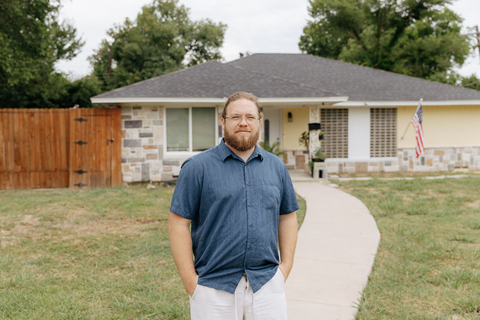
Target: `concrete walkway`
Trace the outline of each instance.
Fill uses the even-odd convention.
[[[319,320],[354,319],[357,310],[355,306],[368,279],[380,239],[380,234],[374,220],[369,211],[361,201],[354,197],[341,191],[318,182],[306,182],[292,177],[296,192],[306,200],[307,211],[305,219],[299,233],[294,266],[285,287],[288,309],[289,320],[307,320],[312,319]]]

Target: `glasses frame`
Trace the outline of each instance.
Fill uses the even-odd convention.
[[[262,118],[258,117],[253,117],[255,119],[251,121],[248,120],[248,117],[252,117],[251,115],[244,116],[234,115],[235,116],[225,117],[223,118],[228,119],[234,124],[240,124],[244,118],[247,124],[254,124],[258,122]],[[235,120],[231,118],[233,117],[238,117],[241,119],[239,120]]]

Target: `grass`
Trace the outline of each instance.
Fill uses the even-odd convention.
[[[297,220],[298,228],[299,230],[304,220],[306,211],[306,204],[305,200],[297,195],[297,200],[299,204],[300,209],[297,212]]]
[[[0,191],[0,319],[189,319],[188,299],[171,256],[167,230],[169,207],[174,188],[162,187],[148,191],[143,184],[125,188],[111,188],[77,191],[67,189]],[[303,199],[298,199],[303,208],[297,213],[300,224],[305,214],[305,203]]]
[[[373,268],[359,304],[357,319],[480,319],[480,178],[462,178],[458,179],[426,180],[422,179],[386,181],[378,180],[343,182],[339,184],[341,189],[355,196],[365,203],[374,217],[381,234],[381,240]]]
[[[339,173],[333,174],[343,178],[359,178],[363,177],[380,178],[418,178],[431,177],[446,176],[469,175],[479,175],[480,171],[474,171],[466,169],[456,169],[451,172],[437,171],[439,172],[422,172],[424,171],[413,172],[409,171],[405,172],[400,172],[396,171],[392,172],[379,172],[357,173]]]

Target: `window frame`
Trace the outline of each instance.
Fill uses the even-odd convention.
[[[193,151],[193,132],[192,128],[193,124],[192,117],[192,108],[213,108],[215,111],[215,126],[214,130],[215,142],[214,146],[218,146],[220,139],[216,136],[218,136],[217,128],[219,124],[218,117],[218,106],[175,106],[163,107],[163,135],[164,139],[163,148],[163,159],[168,158],[181,158],[190,157],[200,153],[204,151]],[[167,151],[167,109],[188,109],[188,132],[189,144],[188,151]]]

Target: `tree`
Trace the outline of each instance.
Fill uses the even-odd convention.
[[[302,51],[311,54],[366,66],[433,80],[450,70],[455,64],[462,65],[470,51],[469,39],[460,36],[462,18],[446,7],[453,0],[310,0],[309,13],[313,20],[308,22],[300,39],[299,46]]]
[[[471,76],[467,77],[462,77],[461,80],[461,85],[466,88],[471,88],[476,90],[480,90],[480,79],[478,78],[473,74]]]
[[[91,108],[96,106],[91,103],[90,98],[101,93],[100,88],[100,81],[94,76],[88,76],[75,80],[70,80],[62,74],[56,73],[50,77],[49,87],[50,93],[48,97],[46,107],[51,108],[69,108],[78,105],[82,108]]]
[[[471,89],[480,90],[480,81],[474,73],[469,76],[463,76],[453,71],[451,71],[445,74],[438,74],[433,80],[440,82],[458,86]]]
[[[102,82],[102,90],[109,90],[177,70],[185,67],[184,62],[189,66],[209,60],[218,60],[222,58],[219,49],[223,43],[226,25],[220,23],[216,24],[209,20],[193,22],[188,17],[189,10],[184,5],[178,5],[178,0],[154,0],[151,5],[144,6],[134,22],[127,19],[123,25],[116,26],[108,31],[108,35],[114,40],[111,44],[105,39],[99,48],[89,59],[93,67],[94,73]]]
[[[49,86],[52,82],[51,76],[56,77],[54,70],[54,63],[61,59],[70,59],[76,56],[83,45],[81,39],[77,37],[75,28],[67,22],[60,23],[58,20],[59,0],[1,0],[0,5],[0,54],[0,94],[1,108],[15,108],[30,107],[41,108],[49,106],[49,97],[54,94]]]

